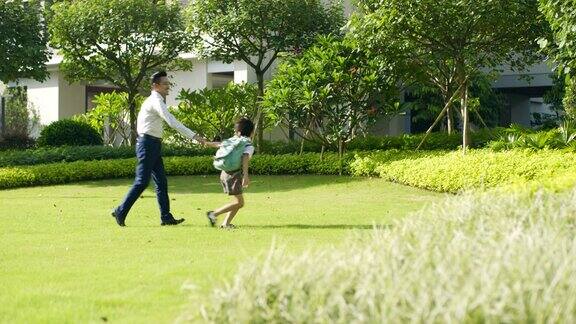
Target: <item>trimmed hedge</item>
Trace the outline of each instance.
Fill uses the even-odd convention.
[[[67,163],[58,163],[30,166],[0,168],[0,189],[42,185],[50,185],[89,180],[95,180],[115,178],[126,178],[134,176],[136,159],[125,159],[94,161],[79,161]],[[325,153],[322,161],[320,155],[313,153],[299,155],[281,155],[277,156],[263,155],[255,155],[250,166],[251,174],[277,175],[284,174],[339,174],[341,169],[340,162],[337,155],[332,153]],[[212,156],[198,156],[196,157],[164,157],[164,164],[168,175],[190,175],[215,174],[219,172],[212,167]],[[348,154],[343,159],[342,174],[349,174],[348,167],[354,155]]]
[[[0,153],[0,167],[23,165],[32,165],[62,162],[84,161],[131,158],[135,156],[134,147],[84,146],[64,146],[60,147],[41,148],[22,150],[8,150]],[[415,149],[422,138],[423,134],[395,136],[383,136],[379,137],[373,136],[363,137],[354,139],[348,146],[348,151],[362,151],[395,149],[410,150]],[[422,150],[435,150],[440,149],[449,150],[458,148],[461,144],[461,134],[432,133],[423,146]],[[184,147],[168,145],[163,145],[163,156],[199,156],[214,155],[215,149],[196,146],[192,147]],[[284,142],[280,141],[276,142],[264,141],[262,149],[264,153],[274,155],[299,153],[301,144],[299,141]],[[487,142],[496,137],[500,132],[500,128],[490,131],[484,130],[471,134],[472,147],[483,147]],[[322,146],[305,141],[304,152],[320,152]]]
[[[352,140],[347,146],[347,150],[354,151],[389,150],[393,149],[406,150],[415,150],[425,134],[405,134],[398,136],[374,136],[358,137]],[[458,133],[449,134],[442,132],[431,133],[421,147],[422,150],[455,150],[462,146],[462,134]],[[489,130],[484,129],[470,133],[470,147],[475,148],[484,148],[488,143],[501,137],[504,131],[503,127]],[[265,141],[262,148],[266,154],[283,154],[296,153],[300,152],[301,141],[296,141],[284,142],[280,141],[276,142],[271,142]],[[321,152],[321,145],[309,142],[304,142],[304,151],[309,152]],[[337,148],[326,148],[330,151],[335,151]]]
[[[470,150],[466,156],[459,152],[435,151],[405,151],[393,150],[377,152],[348,153],[340,160],[336,153],[325,153],[322,161],[318,153],[306,153],[302,155],[255,155],[251,163],[251,173],[263,175],[314,174],[334,175],[339,174],[350,174],[358,176],[379,176],[387,180],[411,186],[437,191],[455,193],[469,189],[488,189],[498,187],[510,188],[519,186],[533,188],[544,187],[556,190],[561,190],[572,187],[576,182],[576,153],[572,153],[553,150],[534,151],[530,150],[516,150],[501,152],[494,152],[488,149]],[[129,177],[134,176],[135,158],[113,160],[83,161],[16,167],[0,168],[0,189],[39,185],[47,185],[89,180]],[[212,166],[212,156],[196,156],[194,157],[165,157],[165,165],[168,175],[189,175],[212,174],[218,173]]]
[[[122,147],[96,146],[62,146],[64,147],[42,148],[23,150],[13,150],[0,152],[0,167],[23,165],[32,165],[62,162],[84,161],[131,158],[135,157],[135,148],[126,146]],[[212,148],[190,147],[176,147],[164,145],[163,150],[163,156],[202,156],[213,155],[216,150]]]
[[[534,188],[541,186],[559,191],[576,185],[576,154],[554,150],[533,151],[529,150],[514,150],[502,152],[494,152],[488,149],[470,150],[465,156],[460,152],[422,152],[415,154],[409,154],[393,151],[359,154],[351,164],[350,168],[352,175],[375,175],[391,181],[435,191],[455,193],[469,189],[487,189],[501,186],[522,187],[528,186]]]

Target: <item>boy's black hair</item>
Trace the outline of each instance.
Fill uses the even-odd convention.
[[[253,122],[249,119],[245,117],[242,117],[235,123],[234,128],[235,131],[240,132],[240,135],[248,137],[252,135],[253,132],[255,127]]]
[[[167,77],[167,75],[166,71],[159,71],[152,74],[152,75],[150,79],[152,84],[159,84],[162,77]]]

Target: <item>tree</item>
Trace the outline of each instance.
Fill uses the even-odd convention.
[[[240,117],[247,116],[253,119],[256,113],[257,97],[257,88],[252,84],[239,84],[229,83],[225,88],[207,89],[192,91],[183,89],[180,93],[178,99],[181,101],[176,109],[171,109],[175,117],[188,127],[199,131],[208,138],[213,138],[217,140],[222,140],[232,136],[234,132],[233,129],[235,121]],[[177,132],[168,128],[167,132],[173,137],[176,142],[187,141]]]
[[[363,132],[379,116],[397,112],[399,93],[397,86],[398,81],[387,67],[377,60],[368,58],[363,52],[356,51],[350,42],[329,37],[321,37],[317,44],[305,51],[301,57],[294,58],[282,63],[266,91],[264,105],[276,111],[281,123],[295,129],[300,137],[328,146],[337,147],[341,157],[347,142]],[[299,128],[305,132],[298,132]]]
[[[576,103],[575,105],[576,82],[573,75],[576,75],[576,8],[572,2],[566,1],[539,0],[539,9],[544,15],[550,27],[551,33],[540,39],[539,44],[543,50],[553,62],[560,82],[564,83],[565,91],[561,91],[557,95],[556,102],[560,101],[559,94],[563,96],[562,104],[570,118],[576,118]]]
[[[102,93],[94,97],[93,102],[96,106],[85,114],[75,116],[74,119],[88,124],[98,131],[102,137],[104,144],[113,146],[116,145],[125,145],[129,144],[131,135],[126,126],[129,119],[128,101],[128,94],[124,92],[114,92],[108,93]],[[142,96],[138,95],[135,97],[137,110],[144,100]]]
[[[538,59],[535,41],[544,31],[543,21],[538,11],[537,0],[447,0],[443,1],[429,0],[360,0],[358,4],[361,12],[353,17],[351,24],[351,35],[359,41],[360,47],[380,56],[394,53],[397,67],[404,72],[404,80],[423,83],[439,88],[444,98],[444,107],[434,124],[438,122],[455,101],[459,100],[463,132],[463,152],[468,145],[468,109],[470,80],[482,71],[497,72],[502,64],[508,64],[514,69],[520,69]]]
[[[47,39],[40,6],[37,2],[17,0],[9,1],[1,0],[0,6],[0,82],[7,83],[22,78],[31,78],[42,82],[48,75],[45,64],[48,60],[49,51],[46,44]]]
[[[576,8],[571,1],[545,0],[539,0],[539,9],[544,15],[552,32],[539,40],[540,45],[557,66],[556,68],[561,75],[562,73],[573,76],[576,72],[576,39],[574,36],[576,33]]]
[[[53,13],[49,26],[51,37],[51,43],[64,57],[61,67],[69,81],[80,81],[103,80],[119,87],[119,90],[128,94],[132,143],[135,143],[136,131],[136,96],[143,87],[150,74],[156,70],[170,66],[175,69],[191,69],[191,63],[177,58],[180,53],[192,50],[193,41],[186,32],[180,6],[166,1],[132,0],[75,0],[56,3],[52,8]]]
[[[343,13],[341,5],[330,2],[325,6],[321,0],[196,0],[191,2],[187,12],[189,29],[192,34],[203,38],[203,42],[199,44],[198,51],[202,56],[217,59],[229,63],[235,60],[242,60],[255,71],[260,99],[264,93],[264,75],[282,52],[300,52],[311,45],[318,34],[338,33],[343,23]],[[263,123],[260,110],[257,119],[258,144],[262,142],[263,135]]]

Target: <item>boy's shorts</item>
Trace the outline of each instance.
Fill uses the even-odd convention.
[[[222,185],[224,193],[231,195],[238,195],[242,194],[242,183],[243,177],[242,172],[243,171],[239,170],[234,172],[229,173],[225,171],[222,171],[220,177],[220,181]]]

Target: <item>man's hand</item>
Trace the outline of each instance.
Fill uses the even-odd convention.
[[[247,188],[249,186],[250,182],[250,178],[248,176],[244,176],[242,180],[242,186],[243,188]]]
[[[201,145],[205,145],[207,141],[206,139],[200,136],[198,136],[196,137],[196,141],[198,141]]]
[[[208,142],[208,141],[204,143],[204,145],[210,147],[219,148],[221,144],[221,142]]]

